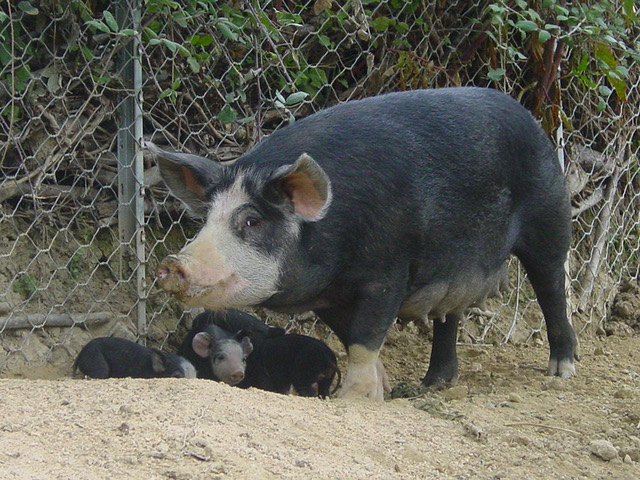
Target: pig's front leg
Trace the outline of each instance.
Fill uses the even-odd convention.
[[[348,339],[346,343],[349,359],[344,383],[338,397],[364,397],[379,401],[384,400],[384,391],[389,389],[388,377],[378,356],[388,330],[396,317],[401,300],[401,293],[390,287],[379,287],[366,289],[370,292],[361,297],[350,321]],[[370,320],[375,317],[375,321]]]
[[[375,351],[368,350],[365,346],[356,344],[348,347],[349,360],[344,382],[338,396],[342,398],[358,398],[365,397],[373,400],[382,401],[384,392],[382,379],[378,373],[378,365],[384,370],[378,358],[379,350]]]

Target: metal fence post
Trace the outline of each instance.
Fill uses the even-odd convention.
[[[146,344],[146,284],[145,273],[146,259],[145,250],[144,187],[143,183],[144,171],[142,151],[142,70],[141,66],[139,36],[135,35],[126,38],[120,57],[120,69],[124,90],[124,97],[119,106],[118,150],[119,230],[121,243],[129,248],[129,252],[134,250],[132,243],[135,238],[135,260],[137,300],[137,323],[138,333],[141,343]],[[117,6],[117,19],[119,27],[139,31],[141,13],[139,0],[121,0]]]

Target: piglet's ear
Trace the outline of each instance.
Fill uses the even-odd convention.
[[[307,221],[319,221],[325,216],[331,202],[332,196],[331,182],[327,174],[322,168],[310,155],[303,153],[294,164],[282,166],[274,172],[272,181],[278,182],[278,186],[288,197],[293,205],[295,213]]]
[[[192,347],[195,353],[201,357],[205,358],[209,356],[210,351],[212,347],[213,339],[208,334],[204,332],[200,332],[195,335],[192,341]]]
[[[154,156],[158,164],[161,176],[172,194],[184,203],[193,214],[204,217],[208,209],[206,202],[206,191],[208,186],[216,182],[223,167],[214,161],[206,158],[191,154],[178,152],[164,149],[148,141],[146,145],[148,151]]]
[[[151,359],[151,363],[153,371],[157,374],[161,374],[165,372],[166,368],[165,362],[166,358],[165,353],[157,349],[151,349],[150,357]]]
[[[249,337],[245,336],[240,342],[243,353],[246,356],[250,355],[253,351],[254,348],[252,343]]]

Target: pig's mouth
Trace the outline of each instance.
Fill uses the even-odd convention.
[[[214,285],[190,285],[186,290],[178,292],[170,292],[179,300],[186,304],[193,306],[203,307],[211,309],[226,308],[232,306],[235,295],[242,287],[242,283],[239,277],[234,274],[229,278]]]

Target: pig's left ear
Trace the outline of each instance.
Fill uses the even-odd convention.
[[[295,213],[307,221],[318,221],[324,217],[332,200],[332,192],[330,179],[324,170],[310,155],[303,153],[293,164],[280,167],[274,173],[271,181],[276,182],[292,203]]]
[[[153,371],[157,374],[163,374],[166,370],[166,358],[165,353],[157,349],[153,348],[150,355],[151,359],[151,363]]]
[[[164,149],[148,141],[146,145],[148,151],[155,157],[161,176],[172,194],[184,203],[193,214],[202,217],[206,216],[208,209],[206,194],[208,187],[216,182],[223,167],[213,160],[191,154],[178,152]]]

